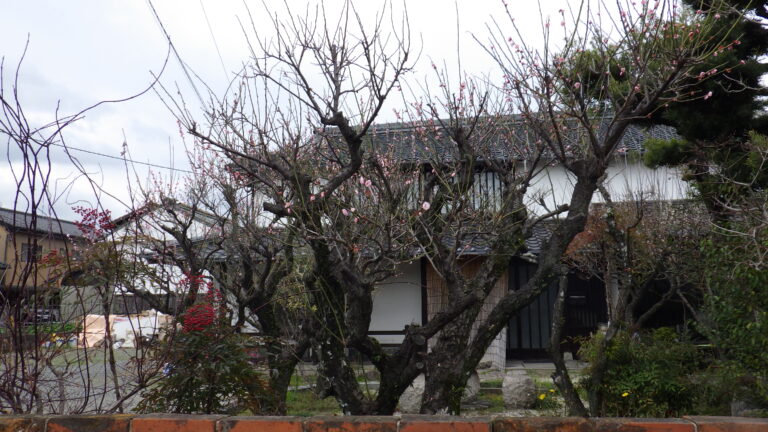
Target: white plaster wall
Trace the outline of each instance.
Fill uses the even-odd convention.
[[[555,209],[560,205],[568,203],[576,179],[561,165],[556,166],[543,168],[532,180],[531,185],[526,196],[526,204],[529,211],[536,215],[540,215]]]
[[[158,209],[142,216],[137,220],[132,220],[118,228],[114,232],[114,236],[119,242],[118,249],[125,255],[124,259],[129,260],[133,259],[140,263],[153,276],[145,275],[137,277],[131,281],[132,288],[144,290],[154,294],[159,294],[170,292],[183,295],[188,287],[181,282],[186,278],[181,269],[172,264],[148,263],[142,255],[146,253],[153,253],[158,244],[163,243],[173,244],[176,240],[160,226],[164,224],[172,226],[174,222],[171,216],[162,209]],[[218,227],[209,225],[197,220],[193,220],[189,228],[189,237],[194,238],[203,238],[219,234]],[[122,294],[129,291],[124,286],[117,284],[114,288],[116,294]],[[204,271],[202,276],[211,277],[208,272]]]
[[[403,265],[401,274],[378,285],[373,294],[373,308],[370,331],[402,331],[406,325],[413,323],[421,324],[422,309],[420,262]],[[402,343],[403,335],[374,335],[382,343]]]
[[[648,167],[641,161],[633,160],[629,157],[619,157],[614,159],[608,168],[606,178],[607,189],[615,201],[627,201],[641,199],[654,201],[659,200],[676,200],[689,198],[691,190],[687,183],[682,180],[679,169],[664,167],[654,169]],[[596,194],[593,198],[593,202],[603,202],[602,194]]]
[[[674,200],[687,198],[690,193],[690,187],[681,178],[679,169],[663,167],[655,169],[646,167],[643,162],[632,157],[619,156],[614,158],[608,167],[605,184],[614,201],[626,201],[641,198],[647,200]],[[535,176],[526,198],[526,203],[530,211],[535,214],[540,215],[555,208],[560,205],[568,203],[576,178],[561,165],[551,167],[547,167]],[[603,198],[599,192],[593,196],[593,202],[602,202]]]

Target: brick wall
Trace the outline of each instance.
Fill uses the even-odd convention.
[[[613,418],[597,419],[536,417],[530,418],[477,417],[473,418],[438,416],[366,417],[249,417],[164,415],[150,415],[50,416],[0,416],[0,432],[323,432],[327,431],[340,432],[764,432],[768,431],[768,419],[735,418],[731,417],[686,417],[679,419],[629,419]]]

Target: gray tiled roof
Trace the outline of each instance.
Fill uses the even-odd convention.
[[[369,136],[371,145],[377,149],[388,149],[396,160],[411,162],[423,162],[438,160],[449,162],[456,159],[459,155],[454,142],[445,134],[439,126],[426,126],[422,124],[398,123],[372,125]],[[535,150],[535,134],[519,120],[512,119],[507,121],[489,120],[484,124],[478,125],[472,142],[481,156],[494,160],[523,160],[531,158]],[[662,125],[643,126],[632,124],[627,129],[617,149],[619,153],[644,151],[644,143],[648,138],[670,139],[679,137],[673,127]],[[576,141],[576,133],[579,129],[573,129],[564,140]],[[608,127],[609,119],[604,119],[601,123],[602,128]]]
[[[551,229],[553,228],[550,223],[543,222],[535,225],[533,228],[530,237],[526,238],[525,243],[529,253],[537,255],[539,254],[552,233]]]
[[[525,251],[527,254],[538,255],[541,251],[545,243],[549,238],[554,227],[552,223],[548,221],[537,223],[533,228],[531,234],[525,241]],[[464,256],[481,256],[488,255],[491,251],[490,240],[487,236],[466,236],[460,240],[457,250],[459,255]],[[447,235],[443,240],[444,244],[450,247],[456,244],[455,238]]]
[[[32,231],[45,234],[50,234],[62,236],[82,237],[81,231],[74,222],[49,217],[40,215],[36,215],[36,226],[32,230],[32,223],[33,219],[31,214],[4,208],[0,208],[0,223],[16,230]]]

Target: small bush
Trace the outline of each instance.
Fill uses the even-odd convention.
[[[690,378],[691,383],[695,389],[695,399],[691,414],[715,416],[731,416],[731,403],[733,400],[737,381],[736,377],[730,369],[717,364],[713,364],[707,368],[694,372]]]
[[[600,415],[611,416],[660,417],[678,416],[691,413],[696,401],[697,391],[690,378],[697,371],[703,369],[696,346],[670,328],[662,328],[650,332],[631,336],[626,333],[620,333],[615,337],[607,351],[607,368],[604,379],[600,386],[605,396]],[[592,338],[582,349],[582,356],[594,364],[597,348],[602,336]],[[586,369],[587,377],[583,385],[590,391],[598,390],[591,378],[592,371]]]
[[[268,387],[250,362],[241,335],[235,334],[218,307],[220,300],[213,290],[206,300],[190,307],[182,319],[182,330],[171,340],[162,345],[157,349],[167,352],[169,360],[162,377],[158,383],[142,394],[142,399],[137,408],[138,412],[193,413],[204,414],[237,414],[246,410],[256,414],[263,413],[262,406],[273,406],[264,402],[271,396]]]
[[[720,352],[723,358],[723,369],[737,385],[735,397],[739,400],[768,410],[768,269],[763,258],[768,248],[768,230],[755,230],[755,237],[763,243],[744,243],[737,237],[724,235],[702,242],[705,272],[708,290],[704,298],[702,314],[705,318],[698,323],[698,328]],[[728,232],[747,232],[751,227],[734,224]]]

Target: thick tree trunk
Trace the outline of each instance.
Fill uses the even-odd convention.
[[[457,415],[461,413],[461,399],[468,379],[476,365],[467,365],[466,354],[473,324],[479,313],[483,303],[471,307],[441,330],[436,343],[428,357],[425,372],[425,387],[422,401],[421,414],[433,414],[446,413]]]
[[[552,320],[552,326],[549,352],[555,367],[555,371],[552,375],[553,381],[562,394],[567,411],[568,416],[588,417],[588,413],[573,384],[565,362],[561,348],[562,338],[562,330],[564,323],[564,308],[568,282],[566,274],[560,277],[559,287],[554,308],[554,314]]]
[[[292,376],[298,363],[306,350],[308,343],[307,341],[299,343],[295,349],[285,347],[284,344],[277,342],[269,344],[269,385],[273,398],[267,401],[263,408],[263,414],[282,415],[287,415],[287,410],[286,399]]]
[[[391,415],[396,410],[400,397],[403,393],[424,368],[427,348],[427,340],[419,336],[410,339],[407,335],[399,352],[377,365],[380,375],[380,385],[376,399],[375,415]]]
[[[320,396],[334,396],[338,401],[342,412],[346,415],[364,415],[372,413],[371,405],[361,390],[354,371],[345,358],[344,345],[338,341],[340,335],[325,329],[320,331],[314,344],[318,355],[318,374],[326,380],[328,386]]]
[[[346,351],[350,330],[346,324],[347,318],[345,292],[352,288],[342,286],[335,273],[338,269],[338,263],[334,262],[325,244],[313,244],[315,255],[315,266],[307,284],[312,300],[312,304],[317,307],[312,324],[315,328],[312,344],[318,356],[318,374],[325,380],[324,388],[320,391],[320,396],[333,396],[337,399],[344,415],[362,415],[371,413],[371,403],[361,390],[354,371],[347,361]]]

